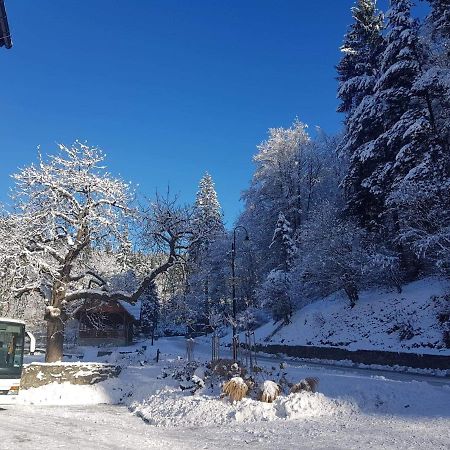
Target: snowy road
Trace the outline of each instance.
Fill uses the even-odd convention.
[[[366,367],[367,368],[340,365],[339,362],[319,363],[321,362],[304,362],[294,358],[256,353],[256,360],[261,362],[274,364],[278,365],[282,362],[287,362],[291,368],[307,368],[311,370],[322,370],[339,374],[346,374],[364,377],[378,377],[382,376],[389,380],[402,381],[412,381],[425,382],[437,386],[447,386],[450,388],[450,377],[438,377],[430,375],[418,373],[411,373]],[[195,352],[202,357],[209,355],[211,345],[204,337],[197,340],[195,347]],[[176,344],[181,354],[185,347],[185,339],[180,337],[170,338],[172,342]],[[232,358],[231,349],[224,347],[220,347],[220,357],[228,358]]]
[[[240,449],[244,448],[271,449],[424,449],[447,449],[450,441],[449,421],[445,419],[419,417],[407,418],[378,415],[358,415],[351,419],[335,417],[295,421],[246,424],[235,424],[224,427],[159,428],[148,425],[135,416],[131,415],[125,407],[113,406],[79,407],[49,407],[28,406],[9,408],[0,412],[1,433],[0,449],[14,450],[19,449],[102,449]]]

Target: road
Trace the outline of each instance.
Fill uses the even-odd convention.
[[[449,440],[449,419],[394,417],[379,415],[357,415],[353,417],[333,417],[295,421],[282,421],[205,427],[173,428],[160,428],[151,426],[129,413],[125,407],[105,406],[88,407],[11,407],[0,412],[1,435],[0,440],[0,450],[81,449],[85,450],[148,449],[182,450],[199,449],[255,449],[262,450],[277,449],[282,450],[299,449],[390,449],[394,450],[425,449],[441,450],[448,449]]]
[[[256,353],[256,360],[266,363],[270,363],[276,366],[283,362],[288,364],[292,368],[304,369],[307,368],[313,370],[317,369],[338,374],[353,374],[358,376],[377,377],[383,377],[389,380],[412,382],[410,381],[426,382],[435,386],[450,386],[450,377],[440,377],[427,374],[402,372],[398,371],[373,368],[353,367],[330,363],[324,363],[307,361],[300,361],[294,358],[286,357],[275,355],[262,354]],[[205,338],[201,338],[196,341],[194,352],[201,357],[209,357],[211,350],[211,346]],[[231,350],[227,347],[221,346],[220,353],[220,358],[232,358]],[[185,347],[185,339],[181,337],[171,338],[175,343],[176,341],[180,351],[183,351]]]

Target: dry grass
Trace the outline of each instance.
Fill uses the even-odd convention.
[[[281,387],[276,383],[270,380],[268,380],[263,383],[261,390],[259,399],[263,402],[270,403],[271,403],[280,395],[281,391]]]
[[[233,401],[240,401],[244,397],[245,397],[248,391],[248,386],[241,377],[234,377],[228,381],[229,382],[224,383],[222,391],[227,396]]]

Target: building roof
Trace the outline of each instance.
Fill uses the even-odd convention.
[[[25,325],[25,321],[21,320],[8,318],[4,317],[0,317],[0,323],[9,323],[20,324]]]
[[[135,304],[131,304],[124,301],[119,301],[120,304],[134,320],[139,321],[140,319],[142,303],[139,299]]]
[[[8,49],[12,47],[12,43],[6,11],[4,3],[4,0],[0,0],[0,47],[4,46]]]
[[[80,316],[86,310],[86,306],[88,306],[89,311],[94,312],[113,313],[122,312],[130,317],[134,321],[139,322],[141,313],[142,301],[139,300],[133,305],[121,300],[120,301],[107,303],[102,303],[95,306],[91,304],[87,303],[84,308],[79,308],[75,316],[78,320]]]

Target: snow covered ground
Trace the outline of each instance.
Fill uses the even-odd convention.
[[[265,371],[259,377],[278,381],[283,376],[293,383],[307,376],[314,376],[320,379],[318,394],[307,393],[284,395],[271,404],[264,404],[251,398],[235,404],[219,399],[216,392],[206,389],[194,395],[188,390],[180,391],[180,380],[167,376],[184,367],[185,343],[180,337],[157,340],[156,346],[143,351],[127,354],[117,352],[95,360],[121,364],[124,369],[118,379],[113,379],[91,386],[50,385],[21,392],[18,405],[4,407],[7,411],[0,411],[1,429],[9,431],[0,438],[0,449],[25,448],[125,448],[206,449],[237,448],[279,449],[306,448],[338,449],[383,448],[401,449],[420,448],[447,449],[450,445],[450,382],[441,379],[437,385],[414,380],[412,375],[396,374],[396,380],[366,372],[305,365],[291,361],[281,368],[276,358],[258,361]],[[210,348],[204,340],[196,345],[194,352],[196,360],[200,362],[208,359]],[[157,348],[161,348],[162,356],[159,364],[152,360]],[[96,353],[90,349],[89,353],[92,357]]]
[[[445,348],[443,341],[443,327],[438,318],[439,313],[450,308],[449,300],[442,297],[450,288],[448,281],[435,278],[426,278],[404,286],[401,294],[393,290],[374,290],[361,292],[359,300],[354,308],[350,308],[348,299],[342,294],[336,294],[315,302],[296,312],[292,318],[292,322],[275,333],[278,324],[268,323],[255,331],[257,341],[263,344],[330,346],[345,348],[349,350],[378,350],[450,355],[450,349]]]
[[[84,449],[163,449],[167,450],[198,449],[243,449],[247,448],[288,450],[297,449],[413,449],[449,449],[449,418],[402,416],[394,416],[379,414],[363,414],[352,416],[313,417],[300,420],[261,422],[246,424],[236,423],[225,426],[204,426],[200,423],[195,426],[172,428],[161,428],[148,425],[128,412],[126,408],[117,406],[59,407],[28,406],[0,412],[1,430],[0,449],[19,449],[29,450],[49,448]]]

